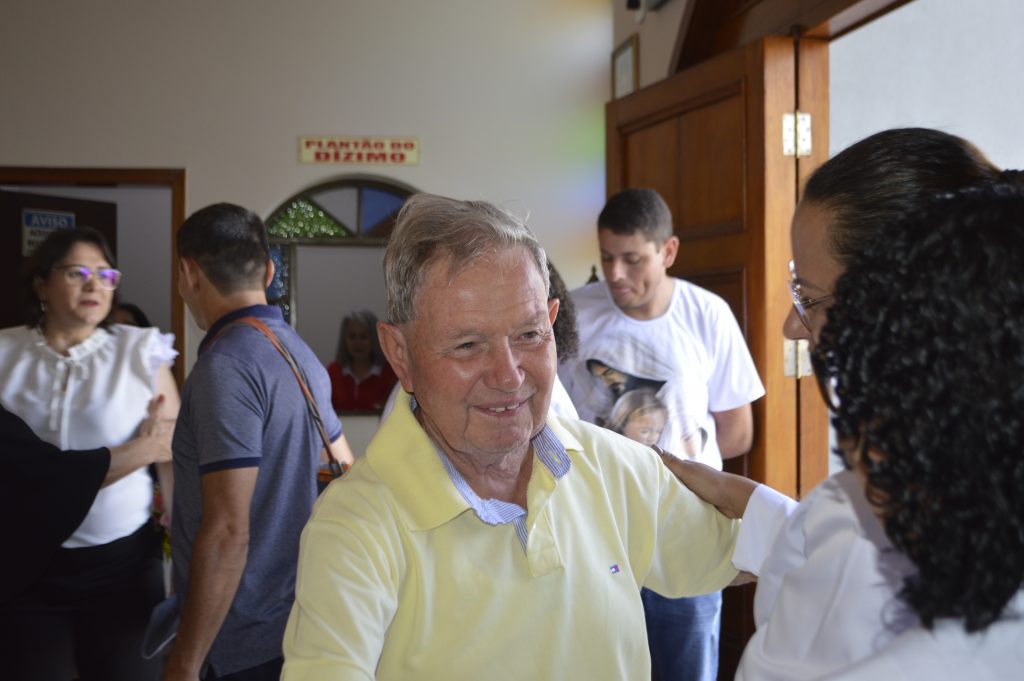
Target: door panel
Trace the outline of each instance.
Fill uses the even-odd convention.
[[[684,113],[679,119],[681,143],[679,148],[680,168],[674,210],[676,233],[682,241],[711,237],[744,231],[744,137],[735,135],[733,131],[743,129],[744,111],[742,92],[737,91],[734,95]]]
[[[674,179],[678,173],[677,167],[679,162],[678,145],[678,122],[673,118],[640,128],[627,136],[624,140],[628,161],[624,169],[629,174],[630,182],[627,186],[640,186],[653,188],[666,197],[674,194]]]
[[[5,290],[17,293],[11,297],[11,303],[0,307],[0,329],[24,323],[20,299],[24,286],[21,276],[25,258],[26,233],[28,233],[28,245],[33,246],[43,239],[48,232],[57,229],[76,227],[91,227],[103,233],[115,257],[117,252],[116,232],[117,206],[113,203],[7,191],[0,191],[0,286]]]
[[[754,448],[747,456],[727,461],[726,469],[744,474],[795,497],[800,490],[800,474],[815,475],[815,465],[800,466],[798,381],[783,374],[785,344],[780,330],[791,305],[787,288],[790,220],[796,203],[799,175],[798,159],[782,154],[782,116],[796,109],[797,48],[792,38],[768,38],[716,57],[606,106],[608,196],[628,187],[650,186],[662,193],[673,212],[675,230],[681,241],[680,252],[671,273],[715,292],[727,300],[746,337],[767,394],[753,405],[755,428]],[[751,587],[726,590],[723,614],[720,679],[732,678],[739,655],[753,630]],[[809,50],[799,67],[815,74],[816,60],[827,59],[827,52]],[[823,160],[813,157],[804,161],[805,170]],[[827,92],[819,82],[814,99]],[[822,459],[824,452],[807,452]]]

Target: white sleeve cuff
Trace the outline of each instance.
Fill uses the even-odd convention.
[[[774,543],[778,533],[787,520],[796,510],[799,503],[763,484],[756,487],[749,500],[742,518],[740,529],[732,559],[733,566],[739,570],[758,575]]]

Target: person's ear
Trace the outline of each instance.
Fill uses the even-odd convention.
[[[554,325],[560,306],[560,301],[556,298],[552,298],[548,300],[548,305],[549,319],[551,324]]]
[[[381,349],[391,366],[405,391],[411,394],[415,391],[411,374],[411,365],[408,339],[403,329],[396,325],[382,321],[377,321],[377,331]]]
[[[196,262],[190,258],[183,257],[179,259],[179,278],[187,290],[194,290],[198,284],[198,266]]]
[[[32,284],[35,295],[39,302],[45,305],[46,301],[42,293],[44,282],[43,278],[37,276],[33,278],[33,284]]]
[[[673,265],[677,256],[679,247],[679,239],[674,234],[663,243],[662,250],[663,266],[667,269]]]
[[[275,273],[275,266],[272,258],[268,258],[266,268],[266,274],[264,286],[264,289],[269,289],[274,277]]]

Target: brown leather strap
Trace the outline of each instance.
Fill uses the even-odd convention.
[[[295,359],[271,329],[261,320],[255,317],[250,316],[236,319],[222,327],[214,337],[214,340],[229,327],[243,325],[252,327],[260,331],[280,353],[289,365],[299,385],[307,404],[308,409],[323,442],[329,460],[328,465],[333,478],[341,477],[347,471],[347,464],[338,460],[334,455],[331,449],[331,443],[325,429],[319,409]]]

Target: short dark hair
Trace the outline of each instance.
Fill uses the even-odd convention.
[[[577,324],[575,306],[564,281],[559,273],[552,263],[548,260],[549,280],[549,289],[548,298],[559,300],[559,311],[552,328],[555,339],[558,363],[562,364],[577,356],[580,342]]]
[[[881,512],[888,537],[916,565],[916,572],[905,580],[902,595],[928,628],[939,618],[958,618],[969,632],[981,630],[997,620],[1024,582],[1024,455],[1024,192],[1017,186],[999,184],[967,191],[934,202],[929,208],[898,223],[883,225],[888,237],[872,241],[851,256],[847,270],[836,282],[834,304],[813,355],[816,373],[834,386],[838,401],[832,421],[840,442],[855,443],[840,453],[859,452],[858,465],[867,475],[867,497]]]
[[[630,188],[617,193],[609,199],[598,217],[598,229],[607,229],[616,234],[629,236],[638,232],[642,233],[647,241],[653,242],[659,247],[673,235],[672,218],[671,212],[667,204],[657,191],[647,188]]]
[[[223,294],[264,288],[269,256],[269,245],[265,224],[255,213],[237,205],[226,203],[217,203],[194,212],[182,225],[177,233],[178,257],[193,259],[213,285]]]
[[[78,243],[86,243],[95,246],[111,266],[116,268],[116,261],[104,236],[98,231],[89,227],[55,230],[40,243],[23,265],[23,317],[27,326],[36,327],[43,321],[41,301],[36,291],[36,284],[43,281],[50,276],[54,269]],[[111,313],[117,304],[117,291],[115,290],[112,300]],[[110,325],[110,315],[99,325],[105,327]]]
[[[923,128],[899,128],[876,133],[850,146],[825,163],[812,174],[805,187],[802,200],[829,209],[833,215],[829,229],[829,246],[837,262],[843,266],[868,241],[877,237],[888,227],[905,217],[924,210],[934,192],[956,190],[999,178],[999,170],[974,146],[962,138],[936,130]]]

